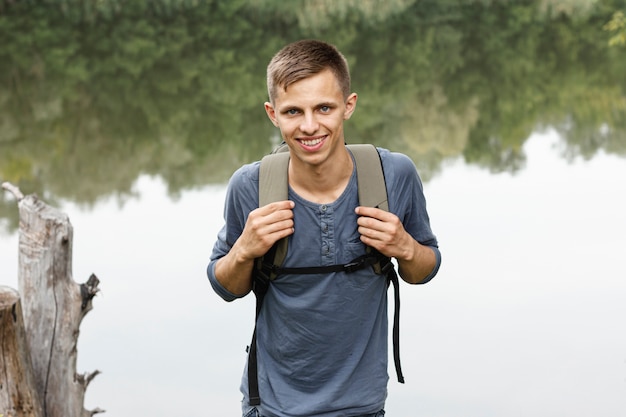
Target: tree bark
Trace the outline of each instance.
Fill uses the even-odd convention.
[[[17,291],[5,286],[0,286],[0,416],[9,417],[43,417],[43,412],[40,397],[35,387],[31,364],[30,353],[28,348],[22,315],[21,303]]]
[[[30,349],[35,389],[40,396],[45,417],[90,417],[104,410],[85,410],[84,399],[87,386],[100,371],[85,374],[76,373],[77,347],[80,322],[92,308],[92,299],[98,291],[99,280],[93,273],[86,283],[78,285],[72,278],[71,270],[73,229],[67,215],[49,206],[33,195],[23,196],[14,186],[3,184],[4,188],[14,193],[18,200],[20,224],[19,237],[19,257],[18,280],[27,345]]]

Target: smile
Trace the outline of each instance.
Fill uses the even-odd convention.
[[[301,139],[300,141],[303,145],[308,146],[314,146],[322,142],[323,140],[323,136],[322,138],[308,139]]]

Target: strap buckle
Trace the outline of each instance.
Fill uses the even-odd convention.
[[[362,268],[364,263],[364,261],[361,257],[361,259],[355,260],[343,265],[343,271],[347,273],[350,273],[358,270]]]
[[[394,267],[394,266],[390,258],[385,258],[384,263],[382,260],[381,262],[382,266],[381,271],[382,275],[387,275]]]

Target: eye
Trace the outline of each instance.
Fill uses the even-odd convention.
[[[288,109],[285,113],[288,115],[295,115],[299,113],[300,112],[296,109]]]
[[[320,107],[320,111],[323,113],[327,113],[330,112],[331,108],[330,106],[324,105]]]

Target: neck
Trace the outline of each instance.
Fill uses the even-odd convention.
[[[294,158],[290,159],[289,172],[289,184],[296,193],[307,200],[316,203],[332,203],[342,194],[348,184],[353,171],[353,163],[352,158],[348,150],[344,147],[342,152],[338,152],[336,157],[325,161],[324,163],[317,165],[306,164]]]

